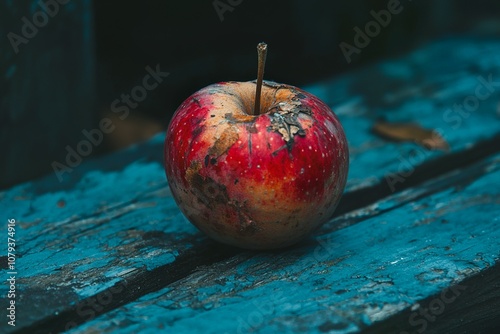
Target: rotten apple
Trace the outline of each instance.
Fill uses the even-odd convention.
[[[258,47],[259,57],[258,79],[254,82],[226,82],[213,84],[198,91],[183,102],[174,115],[169,125],[165,141],[165,169],[171,192],[181,210],[191,223],[212,238],[223,243],[250,249],[268,249],[284,247],[296,243],[331,217],[339,201],[346,183],[348,168],[348,146],[342,127],[332,110],[318,98],[296,87],[262,80],[266,50],[266,44],[260,43]]]

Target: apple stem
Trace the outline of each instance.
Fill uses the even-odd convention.
[[[258,68],[256,88],[256,92],[254,108],[253,115],[260,115],[260,108],[261,92],[263,80],[265,64],[266,60],[267,52],[267,44],[262,42],[257,45],[258,59]]]

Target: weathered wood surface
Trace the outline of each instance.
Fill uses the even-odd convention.
[[[455,39],[433,42],[404,57],[374,65],[305,88],[310,92],[318,96],[333,108],[346,130],[350,146],[350,171],[347,188],[350,190],[374,184],[391,173],[399,172],[403,175],[412,167],[418,166],[423,162],[444,155],[443,151],[430,152],[410,144],[387,144],[384,140],[374,137],[370,130],[375,120],[380,119],[396,122],[404,121],[415,122],[425,128],[438,130],[449,144],[451,152],[463,150],[474,145],[481,140],[488,139],[500,132],[500,44],[495,42]],[[492,81],[490,85],[484,85],[485,81]],[[367,168],[371,172],[367,176]]]
[[[15,191],[3,195],[2,203],[17,203],[1,210],[5,215],[18,221],[18,258],[17,265],[19,290],[24,292],[20,297],[20,303],[34,306],[19,309],[18,315],[20,324],[44,318],[64,309],[71,302],[75,303],[84,298],[92,296],[121,280],[123,276],[133,274],[134,270],[148,270],[174,261],[178,254],[192,247],[192,242],[203,237],[183,219],[170,195],[161,166],[158,162],[135,162],[116,172],[104,172],[90,169],[70,191],[47,191],[44,184],[22,186]]]
[[[325,266],[323,274],[313,275],[318,265],[304,260],[313,256],[319,241],[312,240],[292,250],[267,254],[250,253],[219,246],[209,241],[182,217],[168,191],[162,166],[162,136],[143,145],[96,160],[86,161],[59,183],[54,175],[17,186],[0,194],[0,209],[4,216],[18,220],[18,288],[20,292],[17,329],[24,327],[28,331],[54,332],[85,322],[143,296],[141,302],[163,310],[166,306],[154,306],[152,296],[162,295],[177,286],[176,294],[189,288],[188,278],[202,277],[207,280],[221,270],[238,273],[225,279],[226,284],[236,284],[235,299],[241,298],[243,304],[236,303],[229,306],[245,309],[252,303],[247,297],[272,294],[273,289],[298,279],[299,262],[308,277],[336,281]],[[370,67],[308,88],[334,107],[345,128],[352,152],[348,188],[337,213],[345,213],[379,201],[388,194],[480,159],[498,150],[500,123],[497,111],[500,94],[500,85],[496,84],[490,95],[455,129],[442,116],[454,103],[462,103],[467,96],[475,94],[478,75],[500,82],[500,43],[451,40],[430,45],[401,59]],[[385,249],[400,247],[403,253],[413,230],[397,229],[399,244],[390,238],[373,239],[368,245],[340,234],[353,230],[366,233],[386,220],[388,224],[409,224],[411,218],[395,215],[397,205],[390,201],[390,213],[373,209],[378,215],[370,219],[348,215],[338,217],[318,231],[318,240],[324,235],[335,235],[334,255],[339,247],[347,255],[364,254],[364,261],[375,260],[379,251],[389,257]],[[412,143],[392,143],[374,136],[369,130],[373,122],[382,116],[391,121],[415,121],[427,128],[441,128],[451,147],[450,152],[428,152]],[[490,255],[484,263],[462,262],[463,274],[449,275],[442,280],[422,275],[422,281],[431,283],[419,296],[407,292],[398,304],[396,294],[387,304],[395,312],[414,302],[491,265],[494,260],[488,245],[499,246],[493,242],[481,244]],[[349,296],[354,297],[361,278],[350,277],[355,268],[361,277],[377,277],[377,267],[351,267],[347,257],[337,265],[346,273],[342,277],[351,293],[325,302],[335,304]],[[244,286],[234,279],[243,279],[248,271],[254,272],[253,281],[258,282],[267,265],[275,270],[275,282],[265,281],[267,292],[259,289],[240,298],[237,292]],[[375,319],[368,306],[353,309],[340,320],[357,319],[365,312],[366,323],[355,323],[360,329]],[[466,210],[484,213],[485,226],[492,230],[499,222],[491,216],[495,211],[481,211],[480,202]],[[443,243],[454,231],[443,232],[444,224],[423,224],[431,234],[435,227]],[[213,302],[217,304],[217,293],[230,287],[209,286],[208,282],[206,294],[213,294]],[[201,312],[197,307],[175,308],[171,314]],[[385,178],[393,172],[403,180],[390,186]],[[432,250],[415,254],[424,264]],[[317,294],[308,283],[303,281],[305,294]],[[471,256],[476,250],[464,247],[463,256]],[[290,314],[309,314],[306,306]],[[350,228],[338,228],[357,220],[362,220]],[[217,309],[224,315],[226,308],[215,305],[211,314]],[[444,255],[442,246],[435,249],[437,256]],[[290,300],[293,306],[302,300],[300,296]],[[448,193],[444,192],[440,202],[446,204]],[[234,331],[234,323],[220,320]],[[195,271],[201,265],[209,266],[205,271]],[[395,280],[400,272],[392,265]],[[430,214],[440,208],[431,208],[424,212]],[[411,217],[426,220],[416,212]],[[386,317],[392,313],[384,309],[382,314]],[[5,294],[5,286],[0,286],[0,294]],[[192,305],[184,299],[180,306]],[[88,326],[103,326],[91,321]],[[431,267],[419,266],[422,272]],[[346,247],[354,247],[350,253]]]
[[[500,190],[490,185],[500,183],[500,155],[466,169],[457,171],[382,200],[371,206],[334,219],[308,243],[280,252],[263,253],[245,252],[214,265],[205,267],[159,291],[106,314],[76,329],[71,333],[108,333],[119,328],[128,333],[163,331],[175,333],[243,333],[260,332],[321,333],[333,330],[337,333],[349,333],[364,329],[409,307],[414,308],[416,315],[399,324],[398,331],[426,329],[431,321],[427,320],[419,308],[431,308],[429,315],[436,319],[447,310],[448,304],[464,302],[460,297],[470,286],[461,283],[464,279],[495,265],[500,255]],[[457,332],[469,324],[464,322],[449,323],[448,331]],[[436,294],[438,300],[423,304],[418,301]],[[492,302],[500,297],[500,291],[493,290]],[[450,288],[456,286],[439,295],[440,290]],[[485,312],[486,317],[498,316]]]

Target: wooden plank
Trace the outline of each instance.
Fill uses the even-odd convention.
[[[351,162],[347,187],[348,191],[366,187],[386,180],[391,173],[399,173],[405,181],[415,168],[426,162],[447,154],[446,152],[428,151],[412,143],[389,143],[375,136],[370,130],[376,120],[383,119],[393,122],[415,122],[427,129],[434,129],[440,132],[450,145],[450,153],[461,151],[474,145],[479,141],[491,138],[500,132],[500,44],[495,41],[474,40],[461,38],[437,41],[422,47],[404,57],[390,60],[366,67],[304,88],[329,104],[340,118],[349,141]],[[398,187],[401,182],[395,182],[393,186]]]
[[[416,309],[408,308],[386,320],[364,330],[364,334],[375,333],[427,333],[431,334],[450,333],[496,333],[500,325],[500,320],[498,316],[500,308],[500,267],[498,263],[494,266],[486,269],[480,273],[468,278],[456,285],[442,291],[419,302],[420,307]],[[441,307],[440,301],[444,301],[442,297],[443,292],[449,293],[450,290],[460,292],[458,302],[445,303],[445,308]],[[437,315],[431,313],[433,308]]]
[[[49,191],[50,183],[24,184],[2,194],[2,212],[6,217],[17,220],[17,288],[22,292],[19,303],[33,306],[18,308],[19,327],[63,310],[70,304],[94,295],[131,275],[137,270],[148,270],[174,261],[179,254],[191,248],[193,244],[204,237],[182,217],[167,188],[163,169],[158,162],[139,161],[130,164],[117,171],[103,172],[92,169],[92,164],[83,167],[86,171],[80,180],[72,185],[71,190]],[[1,285],[0,291],[3,295],[7,286]],[[162,224],[161,230],[157,224]]]
[[[477,294],[482,282],[499,276],[500,240],[500,190],[492,185],[500,182],[500,155],[463,170],[457,171],[380,201],[371,206],[335,219],[317,233],[314,240],[280,252],[244,252],[227,260],[205,267],[157,292],[110,312],[69,332],[72,333],[109,333],[118,330],[123,333],[152,332],[159,330],[176,333],[304,333],[322,333],[326,332],[349,333],[361,331],[407,309],[406,318],[392,323],[391,332],[422,331],[436,323],[449,332],[470,330],[477,331],[487,327],[498,314],[493,311],[477,314],[484,327],[476,319],[468,318],[470,310],[477,306],[486,311],[498,303],[500,292],[493,286],[486,287],[489,295]],[[453,318],[446,314],[453,307]],[[464,279],[475,277],[473,281]]]
[[[234,256],[237,251],[218,248],[204,237],[182,217],[168,191],[162,166],[162,135],[149,142],[129,150],[95,160],[86,161],[59,183],[54,175],[17,186],[0,194],[0,207],[5,216],[18,220],[18,287],[26,292],[20,297],[25,305],[34,305],[19,310],[19,326],[28,326],[39,321],[62,319],[74,320],[74,314],[85,298],[94,297],[129,280],[132,288],[128,297],[109,304],[101,313],[160,288],[194,271],[199,264],[207,264]],[[397,144],[384,141],[370,134],[369,126],[384,110],[376,107],[373,96],[361,102],[365,107],[349,107],[347,97],[339,112],[351,145],[351,160],[350,183],[338,212],[346,212],[365,204],[357,191],[366,189],[374,202],[386,194],[378,191],[377,185],[386,183],[384,176],[391,172],[398,172],[401,164],[400,158],[407,158],[417,148],[413,143]],[[420,180],[454,168],[490,153],[496,140],[495,133],[494,111],[491,107],[494,97],[481,103],[477,112],[466,120],[475,119],[473,125],[484,129],[481,135],[465,126],[456,130],[451,153],[427,153],[414,165],[414,169],[405,179],[405,186],[423,169]],[[466,66],[492,71],[497,59],[484,51],[499,48],[500,43],[470,43],[457,47],[442,63],[457,62],[459,69]],[[395,91],[401,94],[413,84],[415,92],[432,90],[424,80],[403,85],[402,78],[393,78],[387,63],[381,67],[389,69],[382,81],[392,82]],[[453,73],[449,67],[448,72],[437,71],[433,82],[448,82],[448,105],[452,105],[458,96],[462,96],[472,85],[463,91],[454,88],[455,81],[445,80]],[[361,74],[355,73],[322,84],[326,93],[338,96],[340,86],[350,87]],[[441,44],[437,43],[409,56],[410,61],[419,55],[431,58],[444,52]],[[401,118],[408,113],[406,100],[401,98],[391,106],[390,115],[393,119]],[[437,125],[441,120],[440,108],[433,113],[425,109],[425,118],[430,125],[433,114]],[[476,48],[484,52],[483,58],[463,57],[464,50],[477,55]],[[459,163],[444,158],[454,155],[470,158]],[[485,140],[482,145],[489,148],[478,155],[475,145],[481,140]],[[446,84],[436,85],[436,94],[443,96]],[[439,167],[426,172],[425,163],[439,163]],[[150,278],[149,288],[139,291],[140,283]],[[357,88],[353,87],[349,94],[357,96]],[[0,293],[5,293],[5,286],[0,286]],[[79,322],[89,319],[76,316]],[[367,67],[366,73],[377,72]],[[196,261],[187,261],[192,256]]]

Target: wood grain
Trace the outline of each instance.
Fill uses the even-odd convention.
[[[372,325],[390,321],[392,316],[409,309],[408,318],[391,323],[391,332],[414,331],[424,330],[439,323],[438,328],[479,329],[492,325],[484,320],[493,320],[494,312],[483,312],[483,324],[465,319],[473,308],[480,307],[485,310],[498,304],[494,286],[489,287],[487,296],[478,295],[467,290],[477,290],[481,282],[495,284],[491,277],[498,277],[498,270],[488,270],[497,266],[500,255],[500,231],[498,227],[500,216],[500,191],[490,185],[500,182],[500,154],[493,158],[463,170],[454,172],[375,203],[371,206],[334,219],[307,242],[283,252],[243,252],[225,260],[200,268],[190,275],[160,290],[83,325],[70,333],[108,333],[118,330],[129,333],[163,330],[167,332],[248,333],[258,332],[321,333],[333,330],[337,333],[349,333],[369,329]],[[465,318],[459,325],[456,319]]]

